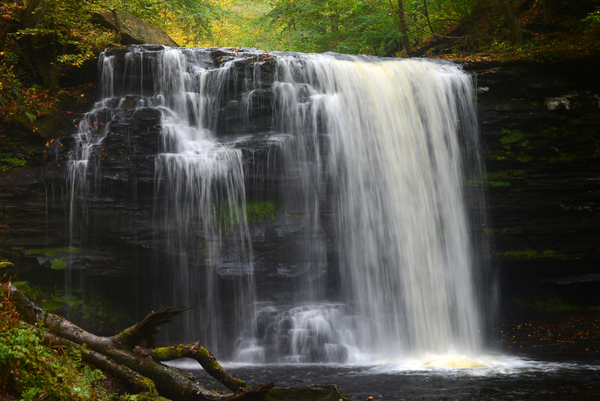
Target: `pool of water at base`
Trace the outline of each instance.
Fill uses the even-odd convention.
[[[511,400],[560,401],[564,400],[583,401],[600,401],[600,360],[549,362],[539,362],[518,358],[512,367],[505,366],[498,369],[424,369],[412,370],[387,364],[364,366],[326,365],[328,364],[294,365],[277,364],[265,365],[253,365],[223,364],[232,375],[243,379],[253,386],[272,381],[279,387],[319,384],[337,384],[353,401],[361,401],[372,397],[376,400]],[[199,367],[195,361],[179,362],[174,365],[191,370],[197,382],[208,388],[218,388],[218,383]]]

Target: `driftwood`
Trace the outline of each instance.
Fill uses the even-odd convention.
[[[154,399],[159,395],[174,400],[195,400],[204,401],[209,400],[238,401],[252,400],[263,397],[274,386],[272,382],[251,389],[244,381],[231,376],[199,342],[163,348],[142,348],[137,346],[145,340],[149,347],[156,345],[153,336],[159,331],[158,326],[166,323],[189,308],[174,310],[167,308],[156,312],[152,311],[139,323],[112,337],[101,337],[88,332],[59,316],[42,310],[16,288],[8,284],[2,284],[2,289],[8,292],[15,303],[22,319],[29,324],[41,324],[48,328],[46,340],[53,343],[68,346],[73,346],[81,349],[83,360],[113,375],[120,380],[128,384],[136,391],[146,393]],[[225,394],[209,390],[190,380],[177,370],[159,363],[181,357],[188,357],[197,360],[207,372],[233,392]]]

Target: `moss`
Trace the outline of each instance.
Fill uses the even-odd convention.
[[[503,234],[509,233],[509,228],[497,229],[484,228],[484,232],[486,235],[490,235]]]
[[[281,208],[272,201],[258,201],[256,202],[250,202],[246,204],[246,211],[248,222],[256,222],[260,223],[266,218],[273,220],[275,220],[276,215]]]
[[[539,251],[531,249],[525,249],[523,250],[508,251],[498,252],[494,252],[494,256],[500,257],[501,259],[508,260],[518,260],[541,259],[558,259],[562,260],[569,259],[569,256],[564,254],[559,254],[551,250]]]
[[[508,149],[510,149],[510,145],[508,144],[512,144],[517,142],[523,139],[524,135],[523,131],[504,128],[501,128],[502,132],[506,134],[506,135],[499,140],[503,145],[508,146],[509,146]]]
[[[589,309],[594,310],[600,307],[594,306],[588,308],[577,304],[572,303],[560,296],[551,295],[546,298],[536,298],[532,299],[514,298],[513,303],[519,308],[533,310],[540,312],[560,313],[563,312],[582,312]]]
[[[185,357],[189,351],[189,350],[181,346],[175,347],[168,347],[158,348],[154,349],[154,354],[156,355],[156,359],[160,361],[165,361]]]
[[[515,193],[522,192],[530,183],[524,170],[501,170],[503,171],[491,172],[487,174],[488,183],[490,187],[496,190],[496,194],[504,194],[511,195]]]
[[[12,156],[13,157],[5,157],[1,159],[0,160],[0,170],[5,172],[8,171],[16,170],[17,168],[26,167],[28,164],[28,160],[24,158],[20,158]]]
[[[548,161],[552,163],[569,162],[575,159],[577,157],[573,154],[569,153],[560,153],[558,156],[554,157],[547,158],[543,158],[543,160]]]
[[[493,187],[509,187],[512,185],[508,182],[500,181],[489,181],[489,185]]]
[[[292,217],[298,220],[299,221],[301,221],[301,215],[299,214],[295,214],[285,213],[285,216],[288,217]]]
[[[504,259],[533,259],[538,257],[538,252],[534,250],[528,250],[511,251],[499,252],[495,252],[495,255],[499,256]]]
[[[531,156],[525,155],[526,154],[522,154],[518,156],[517,155],[517,160],[523,163],[526,163],[531,161],[535,159]]]
[[[51,269],[56,270],[62,270],[66,269],[67,265],[67,263],[63,260],[65,259],[54,259],[51,264]]]
[[[68,247],[46,248],[28,249],[26,250],[22,248],[17,248],[13,247],[13,250],[20,250],[25,253],[32,255],[37,255],[49,257],[54,257],[60,254],[79,254],[81,249],[74,247]]]
[[[524,170],[502,170],[504,171],[491,172],[487,174],[488,179],[489,181],[496,180],[502,180],[523,179],[527,177],[527,176]]]

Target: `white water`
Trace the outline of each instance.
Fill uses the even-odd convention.
[[[117,109],[126,96],[136,96],[136,107],[156,107],[162,111],[161,151],[155,158],[155,217],[166,237],[162,250],[168,253],[173,305],[199,305],[183,325],[188,337],[200,338],[212,352],[232,353],[233,339],[239,338],[235,359],[245,362],[312,362],[367,363],[384,359],[405,360],[408,356],[427,361],[430,355],[459,355],[469,363],[481,352],[480,323],[472,247],[462,183],[465,176],[480,173],[465,170],[477,143],[472,81],[457,66],[420,60],[383,60],[334,55],[279,54],[273,85],[273,130],[268,136],[281,147],[287,187],[279,189],[287,207],[302,211],[307,233],[302,244],[306,273],[298,277],[294,305],[257,303],[253,273],[253,255],[246,215],[246,190],[242,154],[234,142],[224,143],[215,138],[218,110],[226,105],[222,90],[236,77],[230,61],[217,70],[211,68],[205,51],[170,49],[153,53],[152,62],[136,49],[125,56],[124,77],[117,76],[108,57],[102,71],[104,100],[96,107]],[[99,147],[107,131],[95,135],[82,123],[70,164],[72,194],[85,188],[91,150]],[[244,84],[243,102],[248,111],[263,78],[255,63],[252,82]],[[330,269],[337,269],[341,282],[340,294],[331,294],[326,277]],[[220,294],[219,277],[233,281],[234,293]],[[222,313],[232,314],[235,321],[227,328],[223,327]],[[334,227],[333,239],[325,228],[324,214]],[[152,76],[154,92],[149,94],[145,80]],[[119,82],[125,93],[118,93],[113,87]]]
[[[352,311],[352,336],[325,336],[323,328],[306,324],[290,329],[290,355],[280,360],[316,361],[308,355],[317,349],[344,345],[348,362],[415,355],[458,353],[473,355],[481,352],[479,318],[474,289],[472,252],[462,189],[463,171],[459,135],[475,136],[476,132],[459,132],[460,127],[475,130],[471,80],[455,66],[418,60],[382,61],[348,57],[289,55],[278,58],[279,70],[274,87],[280,130],[296,136],[295,165],[307,166],[300,174],[306,207],[315,230],[319,229],[319,199],[333,199],[339,272],[342,279],[345,305]],[[323,324],[343,330],[345,326],[331,317],[330,310],[317,304],[312,311]],[[304,350],[295,346],[297,330],[301,330],[315,345],[306,340]],[[323,284],[313,280],[305,292],[309,297],[320,292],[315,287]],[[322,254],[317,252],[313,265],[320,266]],[[326,361],[337,362],[340,357],[325,357]]]
[[[80,124],[69,164],[69,180],[71,188],[71,233],[75,216],[85,214],[85,210],[77,210],[76,198],[88,192],[89,164],[94,152],[98,150],[110,130],[110,120],[127,99],[133,98],[136,110],[146,107],[158,108],[161,112],[161,140],[160,153],[155,156],[156,217],[167,237],[161,248],[169,254],[169,275],[172,279],[172,298],[163,302],[173,305],[202,305],[184,316],[185,337],[202,338],[214,353],[231,347],[222,335],[225,330],[221,325],[220,314],[218,272],[229,277],[235,288],[231,307],[237,315],[233,327],[236,332],[252,331],[253,300],[252,249],[248,233],[245,204],[244,177],[240,150],[219,142],[214,137],[214,118],[220,105],[222,85],[229,75],[229,65],[217,70],[207,68],[208,53],[204,51],[182,51],[175,49],[149,53],[151,68],[148,72],[148,54],[137,47],[125,55],[125,65],[117,72],[113,62],[114,56],[101,58],[102,99]],[[93,133],[88,122],[98,120],[98,112],[110,110],[110,117],[101,132]],[[153,77],[154,92],[148,92],[144,73]],[[96,163],[92,176],[98,182],[102,174],[100,164]]]

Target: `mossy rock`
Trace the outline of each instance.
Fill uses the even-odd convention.
[[[164,31],[126,12],[118,10],[100,11],[94,14],[95,19],[102,25],[108,28],[119,32],[121,36],[121,43],[125,45],[136,44],[158,44],[172,46],[179,46]]]
[[[263,398],[264,401],[351,401],[337,385],[308,385],[306,386],[275,388],[271,389]]]

